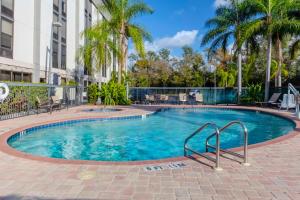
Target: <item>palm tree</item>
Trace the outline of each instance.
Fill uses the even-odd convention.
[[[85,45],[80,48],[78,54],[77,58],[79,62],[83,63],[87,69],[91,74],[94,70],[98,71],[101,71],[102,67],[107,64],[110,64],[112,59],[111,52],[114,54],[118,54],[118,51],[113,40],[110,36],[109,32],[105,31],[104,25],[100,22],[89,28],[88,28],[82,33],[82,37],[86,38],[85,39]],[[100,82],[101,84],[101,79]]]
[[[242,24],[240,28],[242,36],[240,45],[245,41],[250,38],[258,35],[262,35],[266,36],[267,40],[267,65],[266,70],[265,93],[265,101],[267,101],[269,97],[270,79],[271,74],[272,56],[272,47],[274,35],[280,32],[280,35],[293,32],[298,29],[300,26],[299,20],[285,18],[282,14],[282,10],[289,9],[290,7],[285,5],[290,5],[293,0],[243,0],[244,7],[247,7],[249,17],[252,16],[252,20],[246,23]],[[281,48],[280,46],[277,47]]]
[[[275,31],[273,39],[275,44],[275,49],[277,54],[277,58],[278,72],[276,75],[276,87],[281,87],[282,85],[282,75],[283,55],[283,40],[287,38],[286,37],[291,35],[292,34],[296,33],[296,34],[300,32],[300,27],[294,26],[294,29],[286,29],[286,27],[284,27]],[[298,16],[296,13],[300,13],[300,2],[295,0],[286,0],[278,15],[279,18],[289,20],[295,20],[293,19]]]
[[[98,8],[101,13],[109,13],[109,17],[101,23],[102,28],[107,32],[116,37],[116,41],[115,46],[118,51],[118,81],[121,82],[122,80],[122,74],[126,68],[126,63],[128,52],[128,40],[131,39],[134,45],[135,50],[141,57],[145,56],[144,44],[144,40],[151,40],[150,34],[141,26],[133,22],[136,17],[141,15],[153,13],[153,10],[143,2],[135,2],[128,0],[109,0],[103,5],[99,5]]]
[[[248,20],[247,10],[242,3],[238,0],[231,0],[231,5],[221,6],[216,10],[216,16],[206,22],[206,26],[210,28],[210,29],[203,38],[202,42],[202,46],[206,45],[209,43],[211,44],[209,50],[208,55],[211,56],[211,54],[215,53],[219,48],[223,49],[224,53],[225,53],[230,42],[234,39],[234,46],[237,54],[238,78],[238,97],[240,97],[242,90],[242,55],[241,46],[237,45],[240,43],[241,35],[240,31],[239,26],[243,23]]]

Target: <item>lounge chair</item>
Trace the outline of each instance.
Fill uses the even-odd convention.
[[[284,94],[283,99],[280,105],[280,108],[278,109],[285,109],[289,110],[290,108],[294,109],[292,108],[296,108],[296,100],[294,95],[292,94]]]
[[[179,96],[179,103],[183,103],[183,104],[187,102],[187,95],[184,93],[180,93]]]
[[[199,93],[196,93],[195,96],[195,100],[196,104],[203,104],[204,102],[203,94]]]
[[[281,93],[273,93],[273,94],[269,100],[270,101],[264,102],[255,102],[255,103],[260,105],[262,107],[264,106],[275,105],[275,106],[279,104],[278,102],[281,95]]]

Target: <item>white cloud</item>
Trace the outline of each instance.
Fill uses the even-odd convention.
[[[158,51],[163,48],[173,49],[176,48],[180,48],[186,45],[191,45],[197,40],[198,30],[193,30],[191,31],[183,31],[177,32],[174,36],[170,37],[166,37],[154,40],[152,43],[146,42],[145,45],[146,50],[157,51]]]
[[[215,0],[214,5],[216,8],[220,6],[227,5],[229,4],[228,0]]]

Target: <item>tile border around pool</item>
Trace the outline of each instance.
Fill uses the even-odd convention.
[[[266,109],[255,107],[231,106],[201,106],[197,107],[185,106],[157,106],[155,111],[142,115],[134,115],[114,117],[99,117],[95,116],[87,117],[78,117],[68,118],[60,120],[54,120],[38,123],[31,124],[26,126],[14,129],[4,133],[5,134],[0,135],[0,151],[1,151],[10,155],[26,159],[51,163],[56,164],[75,164],[98,165],[137,165],[156,164],[161,163],[181,161],[187,160],[190,158],[183,157],[179,157],[159,160],[139,161],[122,162],[106,161],[99,161],[77,160],[71,160],[59,159],[44,157],[35,156],[17,150],[9,146],[7,142],[13,136],[26,130],[31,130],[35,128],[41,128],[49,126],[54,126],[59,124],[80,122],[81,121],[96,121],[113,120],[136,119],[151,115],[161,110],[167,109],[180,108],[186,109],[197,108],[210,108],[238,110],[258,111],[270,114],[288,119],[295,123],[295,130],[288,133],[280,137],[265,142],[249,145],[248,148],[251,149],[273,144],[289,139],[299,134],[300,134],[300,121],[295,117],[291,116],[291,113],[280,113],[276,110]],[[241,151],[242,147],[230,149],[236,151]]]

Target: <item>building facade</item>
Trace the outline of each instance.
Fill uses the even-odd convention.
[[[83,65],[79,63],[77,57],[79,48],[84,45],[86,39],[82,37],[82,32],[88,27],[100,20],[104,20],[106,17],[97,11],[96,6],[103,3],[102,0],[0,0],[0,13],[1,17],[0,32],[0,81],[5,81],[28,82],[38,83],[42,82],[60,85],[72,80],[86,86],[92,82],[107,82],[110,78],[112,70],[117,69],[115,61],[109,65],[104,66],[102,70],[90,75]]]

